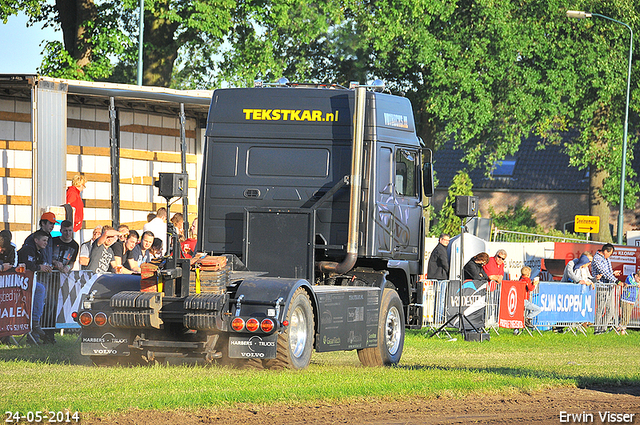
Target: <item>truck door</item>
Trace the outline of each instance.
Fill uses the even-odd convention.
[[[418,259],[418,252],[422,214],[422,206],[419,196],[420,191],[418,166],[419,162],[419,151],[400,147],[396,147],[395,152],[394,201],[393,252],[393,259]]]
[[[375,196],[375,215],[374,219],[375,225],[375,251],[377,255],[388,258],[392,257],[393,247],[393,238],[395,199],[393,187],[393,150],[391,146],[379,146],[377,152],[375,181],[376,179]]]

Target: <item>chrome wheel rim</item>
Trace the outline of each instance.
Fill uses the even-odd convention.
[[[305,349],[307,338],[307,321],[303,310],[301,307],[297,307],[294,311],[291,317],[289,331],[289,340],[290,350],[294,357],[300,357]]]
[[[387,314],[385,325],[385,341],[387,348],[388,352],[392,355],[396,354],[400,347],[401,338],[402,332],[400,320],[400,315],[398,309],[393,305],[389,310]]]

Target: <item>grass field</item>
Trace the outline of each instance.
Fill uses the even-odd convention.
[[[0,411],[69,410],[83,413],[106,414],[134,409],[189,409],[233,406],[238,403],[302,403],[346,401],[378,398],[393,399],[442,396],[459,397],[472,393],[497,393],[529,392],[564,386],[607,386],[640,385],[640,332],[631,332],[626,337],[612,333],[595,336],[590,332],[588,336],[545,332],[542,336],[514,335],[503,329],[500,336],[492,334],[489,342],[466,342],[456,333],[457,341],[450,341],[445,338],[425,338],[425,332],[408,331],[401,365],[390,368],[365,368],[360,365],[355,352],[314,353],[310,367],[301,371],[237,370],[222,367],[191,364],[101,368],[90,366],[88,360],[79,354],[79,343],[75,335],[58,336],[58,344],[38,347],[11,347],[0,345]]]

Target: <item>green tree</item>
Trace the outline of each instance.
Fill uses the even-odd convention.
[[[0,6],[0,16],[5,22],[7,17],[22,10],[29,16],[31,25],[39,24],[58,27],[63,31],[63,42],[49,41],[45,44],[45,58],[39,72],[50,76],[89,80],[107,80],[129,83],[135,83],[137,68],[139,2],[132,0],[107,0],[96,3],[92,0],[58,0],[53,4],[40,0],[10,0]],[[144,19],[143,84],[170,87],[176,60],[181,52],[193,59],[209,58],[216,54],[231,26],[231,16],[236,4],[234,0],[219,0],[212,2],[201,0],[149,0],[145,2]],[[178,72],[182,82],[199,81],[197,77],[191,79]],[[188,66],[187,70],[199,69],[203,73],[208,71],[207,65],[198,67]],[[183,71],[184,66],[177,70]]]
[[[522,138],[534,133],[543,137],[539,147],[560,142],[564,131],[578,130],[578,134],[563,146],[571,158],[571,164],[589,170],[591,214],[600,216],[603,223],[609,222],[611,204],[616,205],[620,181],[622,127],[627,64],[628,31],[624,27],[603,20],[578,22],[566,19],[566,9],[585,7],[612,17],[621,17],[633,27],[637,26],[640,13],[640,5],[630,0],[597,1],[535,0],[530,1],[460,0],[453,2],[426,0],[395,0],[387,2],[352,2],[344,26],[353,28],[361,45],[350,50],[363,53],[359,60],[370,63],[368,75],[382,77],[397,91],[406,91],[414,105],[421,136],[429,146],[437,148],[453,137],[456,147],[465,151],[464,160],[468,166],[484,168],[488,175],[495,161],[517,152]],[[635,173],[628,165],[626,206],[633,207],[639,187],[629,180]],[[611,240],[607,226],[602,226],[599,240]],[[634,101],[631,109],[638,111],[638,102]],[[629,152],[636,140],[630,140]]]
[[[344,3],[338,0],[328,0],[320,2],[310,2],[303,0],[282,0],[269,2],[267,6],[263,0],[247,0],[238,2],[232,18],[233,25],[226,39],[229,48],[224,51],[215,81],[219,84],[223,82],[245,86],[250,85],[257,79],[272,81],[284,76],[295,82],[307,82],[313,80],[324,80],[336,62],[334,57],[325,49],[331,44],[327,39],[335,40],[337,33],[347,35],[348,33],[340,29],[340,24],[344,17]],[[336,54],[345,54],[347,51],[340,49]]]
[[[570,2],[559,0],[535,0],[529,2],[457,1],[434,8],[434,2],[394,2],[395,13],[384,7],[377,9],[365,31],[374,40],[377,53],[374,71],[400,88],[409,87],[409,94],[416,105],[423,137],[437,146],[453,136],[456,147],[465,151],[465,161],[468,165],[484,167],[488,172],[494,162],[516,152],[522,138],[533,132],[544,137],[542,145],[560,142],[561,131],[578,129],[580,134],[564,146],[573,164],[590,171],[590,214],[599,215],[603,223],[608,223],[610,214],[609,204],[616,204],[621,162],[620,148],[621,144],[628,33],[623,27],[605,22],[574,22],[564,17]],[[619,0],[611,2],[582,2],[583,6],[614,17],[623,16],[633,26],[638,22],[639,6],[630,1]],[[639,187],[627,180],[627,207],[633,207]],[[606,225],[598,237],[603,240],[611,239]]]
[[[335,82],[345,85],[350,81],[383,78],[392,90],[404,92],[413,102],[420,135],[428,146],[436,149],[453,137],[456,147],[465,151],[464,166],[484,168],[489,176],[493,163],[517,152],[521,139],[533,133],[542,137],[539,147],[561,142],[564,132],[578,130],[563,147],[571,158],[571,164],[589,171],[591,214],[600,216],[603,223],[609,223],[610,205],[616,205],[620,183],[621,145],[625,100],[628,31],[620,25],[598,18],[580,21],[566,19],[565,10],[585,8],[626,22],[635,29],[640,21],[640,3],[629,0],[454,0],[399,0],[377,1],[333,0],[311,3],[300,0],[221,0],[216,2],[173,0],[150,0],[145,3],[145,84],[194,88],[207,83],[247,84],[256,78],[272,81],[284,75],[293,81]],[[63,1],[82,6],[96,20],[76,19],[74,37],[65,36],[65,45],[48,46],[49,56],[42,69],[61,76],[73,75],[90,79],[113,75],[120,79],[134,76],[136,2],[108,0],[96,7],[91,0],[60,0],[48,8],[43,0],[7,0],[0,8],[3,18],[19,9],[36,16],[42,9],[40,20],[53,25],[65,21]],[[636,172],[627,166],[626,207],[633,207],[640,188],[630,180]],[[632,110],[638,112],[638,67],[634,67]],[[601,226],[600,240],[611,240],[607,226]],[[635,135],[629,139],[629,152],[633,151]],[[114,58],[118,63],[114,71],[108,58]],[[68,37],[78,46],[67,46]],[[625,159],[630,166],[631,153]]]
[[[455,204],[456,196],[469,196],[473,195],[472,190],[472,182],[469,176],[466,172],[461,170],[455,175],[449,188],[447,197],[440,211],[436,214],[437,222],[432,231],[432,234],[448,233],[452,237],[460,233],[461,219],[455,215]]]

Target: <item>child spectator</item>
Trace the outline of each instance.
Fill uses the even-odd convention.
[[[622,336],[627,334],[626,329],[631,317],[632,311],[637,300],[640,283],[640,273],[633,273],[628,275],[624,285],[621,297],[621,318],[618,330]]]
[[[524,284],[525,293],[524,298],[525,318],[525,322],[529,327],[532,319],[542,312],[542,307],[532,303],[530,300],[530,294],[535,288],[539,281],[539,277],[535,277],[532,282],[531,277],[531,268],[526,266],[521,268],[521,277],[519,281]],[[514,332],[516,335],[520,333],[520,329],[515,329]]]
[[[182,255],[183,258],[192,258],[195,252],[195,248],[197,240],[197,217],[193,221],[191,226],[189,230],[190,236],[189,238],[185,240],[181,243]]]
[[[77,232],[82,229],[84,204],[80,195],[86,186],[86,176],[78,174],[73,177],[71,186],[67,188],[66,197],[66,203],[72,206],[75,210],[73,218],[73,232]]]
[[[163,243],[162,239],[158,238],[154,238],[150,251],[152,258],[158,258],[162,257],[163,251]]]

